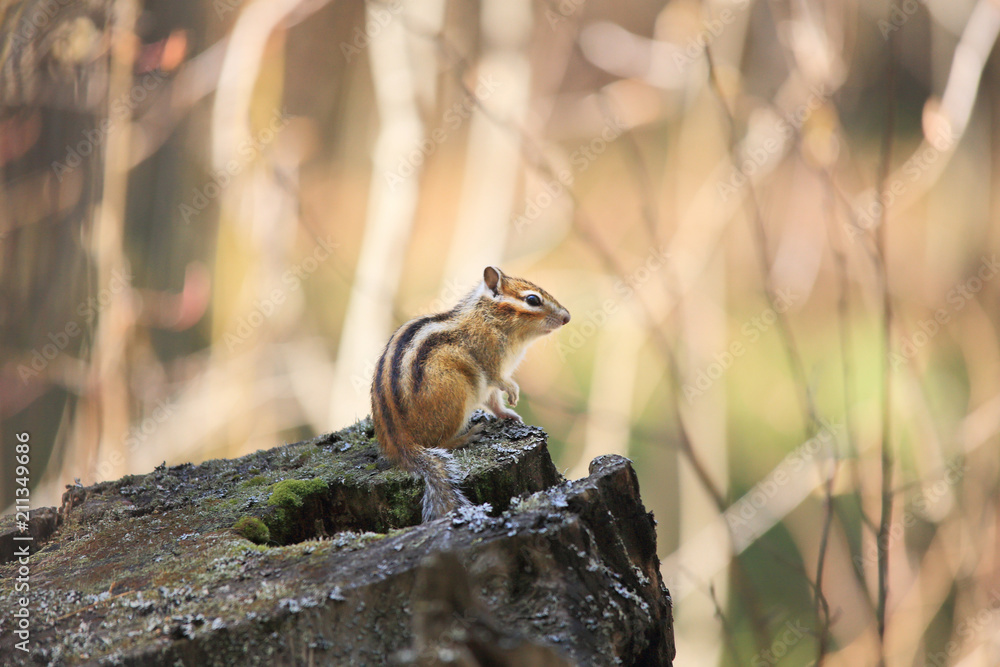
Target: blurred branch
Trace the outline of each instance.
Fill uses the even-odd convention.
[[[495,124],[494,118],[479,111],[470,117],[465,166],[460,190],[454,230],[444,267],[445,275],[466,275],[502,258],[507,244],[509,221],[521,171],[520,146],[509,141],[503,125]],[[533,67],[522,45],[529,43],[534,22],[530,0],[483,0],[480,5],[479,35],[480,47],[476,63],[477,86],[473,99],[489,98],[489,105],[495,116],[501,116],[507,126],[524,127],[530,106]],[[470,83],[463,80],[465,88]],[[489,91],[484,95],[479,89]]]
[[[406,247],[414,224],[419,196],[419,177],[423,170],[423,160],[412,165],[412,173],[402,176],[393,172],[399,157],[419,146],[426,136],[426,128],[419,112],[414,68],[407,45],[408,32],[403,20],[390,20],[368,47],[371,76],[379,119],[379,129],[373,150],[367,212],[354,281],[341,333],[329,409],[330,420],[335,424],[349,423],[357,417],[356,408],[367,403],[367,395],[360,395],[355,388],[360,378],[369,378],[380,347],[392,329],[392,303],[399,287]],[[386,300],[371,300],[369,293],[390,296]],[[369,3],[366,10],[373,19],[377,6]]]
[[[746,187],[752,225],[752,229],[764,291],[769,306],[775,314],[783,345],[795,383],[802,412],[806,438],[815,435],[823,427],[809,387],[800,352],[785,309],[780,307],[770,278],[771,262],[767,248],[767,239],[764,221],[755,185],[751,179],[747,179]],[[823,619],[823,628],[820,634],[818,662],[822,662],[828,640],[830,620],[829,604],[823,591],[822,580],[825,553],[832,516],[832,486],[837,467],[835,454],[831,457],[833,469],[828,477],[826,487],[827,499],[826,514],[820,540],[820,550],[817,566],[817,578],[814,586],[817,608],[823,611],[816,616]],[[706,45],[705,54],[709,69],[710,86],[722,106],[729,133],[730,154],[735,163],[738,143],[735,118],[718,77],[718,71],[713,60],[710,46]]]
[[[701,461],[694,449],[676,401],[671,401],[672,416],[677,428],[680,451],[685,455],[703,486],[721,513],[728,506],[723,494],[711,478],[706,467]],[[613,276],[622,277],[628,274],[614,254],[593,230],[593,225],[580,213],[579,203],[573,194],[576,211],[574,228]],[[648,329],[669,366],[672,389],[676,397],[681,395],[679,366],[672,345],[660,329],[653,314],[640,294],[637,298]]]
[[[858,451],[854,431],[851,353],[849,294],[849,282],[845,255],[834,240],[836,236],[836,190],[830,170],[826,168],[824,181],[828,199],[828,238],[835,265],[839,290],[837,309],[838,330],[840,342],[845,428],[845,439],[848,449],[848,457],[858,498],[864,498],[863,483],[859,470]],[[816,571],[816,588],[822,592],[825,561],[834,513],[834,503],[833,494],[839,462],[834,458],[825,489],[824,506],[825,513]],[[817,595],[817,617],[822,617],[824,625],[820,634],[817,652],[817,667],[823,663],[828,648],[831,621],[829,605],[824,595]],[[863,507],[863,503],[859,502],[862,522],[875,530]]]
[[[950,134],[960,137],[965,132],[977,95],[981,76],[1000,31],[1000,4],[993,0],[978,0],[967,21],[959,42],[956,46],[951,69],[940,103],[940,110],[950,125]],[[891,4],[890,10],[898,5],[895,1]]]
[[[266,45],[272,34],[281,24],[290,18],[295,20],[297,12],[305,8],[315,12],[329,0],[273,0],[269,2],[254,2],[247,5],[241,10],[226,44],[214,102],[212,108],[212,160],[214,169],[224,169],[227,161],[236,153],[238,147],[251,136],[250,121],[250,111],[252,96],[266,50]]]
[[[92,464],[101,457],[117,460],[116,472],[124,471],[127,460],[123,439],[130,423],[129,394],[126,373],[126,350],[135,321],[135,313],[128,298],[131,274],[125,261],[124,234],[128,183],[131,123],[125,122],[119,132],[109,135],[106,146],[103,189],[92,241],[92,251],[97,269],[97,285],[107,286],[117,277],[124,283],[121,296],[113,299],[98,319],[92,356],[91,376],[85,401],[84,413],[89,407],[96,423],[98,440]],[[133,66],[136,58],[134,32],[139,9],[136,0],[121,0],[117,3],[112,30],[111,61],[108,91],[107,112],[111,114],[113,102],[126,98],[133,82]],[[71,478],[74,471],[64,468],[62,478]],[[63,462],[78,464],[71,458]]]
[[[694,448],[679,407],[679,398],[682,394],[680,383],[681,373],[672,345],[658,325],[655,317],[642,296],[638,295],[637,300],[647,324],[647,328],[668,365],[669,371],[668,375],[674,397],[670,404],[671,416],[676,426],[679,449],[692,467],[698,480],[722,515],[729,506],[721,491],[712,479],[707,468]],[[735,568],[734,579],[741,592],[758,647],[762,649],[767,645],[766,621],[761,615],[756,593],[741,560],[737,557],[734,561]],[[626,270],[611,251],[594,232],[592,226],[582,214],[580,204],[575,194],[571,192],[576,213],[574,217],[574,228],[612,274],[621,278],[627,275]],[[551,167],[543,163],[545,169],[551,171]],[[727,534],[731,534],[727,523]]]
[[[884,651],[888,581],[890,528],[893,501],[892,484],[894,457],[891,440],[892,432],[891,426],[892,388],[890,360],[893,309],[889,283],[886,248],[886,225],[888,218],[888,206],[882,205],[880,209],[880,218],[876,231],[877,267],[882,307],[882,388],[881,419],[882,427],[880,447],[881,457],[881,510],[878,535],[876,543],[878,552],[878,592],[876,613],[881,650],[880,662],[884,663],[885,658]],[[886,73],[886,113],[885,126],[883,130],[879,171],[879,192],[883,195],[887,192],[891,167],[893,139],[895,128],[896,83],[896,62],[898,55],[896,31],[891,31],[888,38]],[[887,17],[897,8],[897,0],[890,0]]]
[[[838,468],[838,459],[834,455],[831,459],[831,469],[827,477],[824,492],[824,519],[821,531],[814,589],[817,609],[816,614],[822,625],[818,638],[817,658],[816,663],[817,667],[822,665],[827,651],[830,637],[831,615],[829,603],[823,591],[823,579],[827,550],[834,512],[833,490]]]
[[[797,394],[804,417],[804,425],[807,437],[817,431],[821,426],[820,419],[811,394],[798,347],[788,319],[786,309],[778,307],[778,301],[770,278],[771,262],[767,248],[767,239],[763,216],[754,184],[749,178],[746,186],[750,207],[750,218],[762,279],[764,292],[769,305],[776,315],[782,341],[797,388]],[[729,132],[730,153],[735,158],[737,147],[737,139],[735,119],[718,78],[718,73],[711,55],[711,47],[705,46],[705,53],[709,68],[709,81],[712,89],[722,105]]]
[[[733,665],[738,665],[741,663],[740,656],[735,644],[735,633],[732,626],[718,601],[714,584],[710,583],[708,595],[714,607],[716,616],[719,620],[722,627],[726,647],[733,660]]]
[[[903,213],[930,191],[947,167],[965,132],[979,91],[979,83],[989,56],[1000,32],[1000,5],[994,0],[978,0],[968,20],[956,47],[945,88],[940,99],[930,98],[925,105],[922,121],[924,138],[906,159],[893,171],[890,164],[886,173],[880,179],[881,183],[908,183],[907,187],[897,196],[893,195],[892,204],[897,213]],[[856,230],[870,232],[871,223],[867,226],[857,223],[856,204],[850,196],[842,193],[844,202]],[[887,200],[885,190],[876,191],[880,214]],[[894,27],[886,36],[890,44],[896,40],[898,29]],[[916,178],[910,170],[913,164],[923,165]],[[920,157],[929,153],[935,155],[935,159],[929,161]],[[898,11],[898,3],[894,1],[888,9]]]
[[[630,159],[625,160],[626,165],[631,169],[641,203],[645,230],[651,242],[658,246],[660,242],[660,228],[657,210],[657,204],[651,177],[640,147],[634,135],[630,130],[622,133],[621,138]],[[607,95],[602,91],[597,97],[598,103],[601,107],[606,122],[612,121],[617,116],[612,109]]]
[[[134,121],[130,165],[134,167],[146,160],[162,147],[180,121],[187,117],[196,104],[216,91],[228,45],[228,37],[224,37],[181,65],[175,75],[160,90],[153,93],[156,97],[143,115]]]

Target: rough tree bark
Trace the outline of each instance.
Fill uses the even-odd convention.
[[[670,599],[660,576],[653,519],[642,506],[636,477],[629,460],[612,455],[595,459],[585,480],[565,481],[553,466],[542,430],[517,424],[490,422],[484,440],[458,455],[465,493],[478,505],[426,524],[419,525],[421,482],[393,468],[378,456],[368,420],[339,432],[235,459],[157,468],[153,473],[66,491],[62,507],[36,510],[32,523],[35,553],[30,556],[30,653],[15,650],[16,571],[13,517],[0,522],[0,652],[10,664],[230,665],[398,664],[513,665],[670,665],[674,654]]]

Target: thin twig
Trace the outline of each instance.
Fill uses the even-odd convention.
[[[837,312],[841,354],[843,394],[846,434],[847,458],[850,462],[851,473],[859,497],[865,497],[858,461],[860,456],[856,436],[852,428],[854,396],[852,388],[854,380],[853,368],[850,361],[852,346],[850,328],[850,285],[847,267],[847,258],[845,252],[839,248],[833,240],[836,231],[837,205],[842,195],[835,185],[832,172],[827,168],[823,173],[829,196],[830,223],[828,229],[831,240],[830,244],[838,277],[839,289]],[[861,516],[863,524],[869,527],[873,534],[877,533],[877,525],[864,511],[861,506]],[[872,260],[878,259],[876,255],[871,254]]]
[[[677,426],[680,450],[685,454],[695,471],[696,475],[720,512],[724,512],[728,505],[724,495],[718,488],[693,448],[676,401],[671,401],[672,413]],[[596,234],[589,223],[578,210],[575,220],[574,227],[582,238],[601,260],[612,275],[625,276],[627,272],[617,259]],[[647,323],[647,327],[665,358],[670,368],[670,377],[676,394],[680,392],[679,383],[679,368],[672,346],[657,325],[654,316],[641,297],[636,297]]]
[[[771,262],[767,249],[767,240],[763,216],[754,184],[748,178],[747,190],[753,234],[762,276],[763,289],[769,305],[775,314],[781,339],[793,376],[802,412],[806,437],[810,437],[820,429],[822,424],[808,384],[801,355],[785,310],[777,306],[777,298],[770,279]],[[834,457],[834,470],[827,482],[827,511],[820,542],[820,553],[817,565],[817,578],[814,587],[817,609],[817,619],[822,618],[823,627],[819,641],[820,660],[826,650],[830,621],[829,604],[822,589],[822,576],[829,531],[832,520],[832,502],[829,498],[837,465]],[[711,49],[706,46],[705,52],[708,63],[710,84],[724,110],[729,132],[730,153],[735,160],[737,141],[735,117],[729,106],[718,78],[718,73],[712,58]]]
[[[851,384],[853,375],[850,370],[849,285],[845,255],[834,241],[836,226],[836,194],[829,168],[824,172],[827,189],[829,218],[828,233],[838,277],[839,291],[837,313],[841,352],[841,360],[847,453],[858,495],[862,497],[860,473],[858,467],[858,452],[852,429],[852,398]],[[816,583],[818,590],[822,591],[825,561],[834,514],[833,490],[838,469],[838,459],[834,456],[833,467],[827,480],[824,501],[824,520],[817,560]],[[831,624],[829,605],[825,597],[817,596],[817,618],[822,610],[823,625],[817,648],[817,667],[822,664],[829,646],[829,631]]]
[[[658,245],[661,241],[659,231],[659,217],[657,213],[657,201],[654,195],[651,176],[643,158],[642,151],[632,131],[624,131],[620,138],[631,158],[625,161],[633,173],[639,194],[646,232],[651,242]],[[615,116],[606,93],[602,91],[595,96],[605,121],[609,122],[614,120]]]
[[[714,584],[709,584],[709,595],[715,610],[716,617],[719,619],[723,629],[723,636],[725,639],[725,645],[733,660],[733,664],[741,664],[740,655],[734,641],[735,633],[732,626],[718,601]]]
[[[824,497],[824,519],[821,534],[817,564],[815,590],[816,594],[817,618],[821,623],[821,629],[818,639],[816,666],[822,665],[829,644],[831,621],[831,616],[829,603],[822,589],[825,562],[834,512],[833,490],[838,468],[838,460],[833,456],[832,461],[832,469],[826,481]]]
[[[894,458],[891,443],[891,379],[890,352],[892,319],[893,311],[888,279],[886,244],[886,227],[888,219],[888,206],[882,205],[875,236],[878,265],[879,284],[882,298],[882,327],[883,349],[881,374],[883,386],[881,410],[882,426],[880,449],[881,453],[881,512],[878,535],[876,543],[878,556],[878,588],[877,619],[880,642],[880,664],[884,664],[884,644],[886,620],[886,606],[888,594],[889,536],[893,500],[892,485]],[[891,168],[892,146],[895,122],[896,84],[896,58],[897,52],[896,31],[891,31],[888,38],[886,101],[886,124],[882,138],[879,172],[879,192],[885,194]],[[890,0],[888,11],[891,17],[897,9],[897,0]]]

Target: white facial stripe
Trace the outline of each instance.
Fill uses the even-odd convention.
[[[503,301],[516,306],[522,309],[527,306],[521,298],[517,296],[507,295],[503,295],[502,301]]]

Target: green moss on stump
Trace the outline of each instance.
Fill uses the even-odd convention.
[[[271,494],[267,501],[268,505],[276,506],[286,510],[292,510],[300,508],[308,497],[327,490],[327,484],[320,478],[315,478],[311,480],[284,480],[273,485]]]
[[[321,478],[317,477],[311,480],[286,480],[273,484],[267,504],[276,509],[264,519],[270,531],[271,536],[281,544],[286,544],[295,531],[293,527],[299,525],[303,519],[300,511],[307,502],[311,504],[314,497],[324,494],[328,489],[328,484]]]
[[[269,529],[265,523],[256,517],[245,516],[238,520],[232,527],[233,531],[256,544],[265,544],[270,541],[270,533]]]

